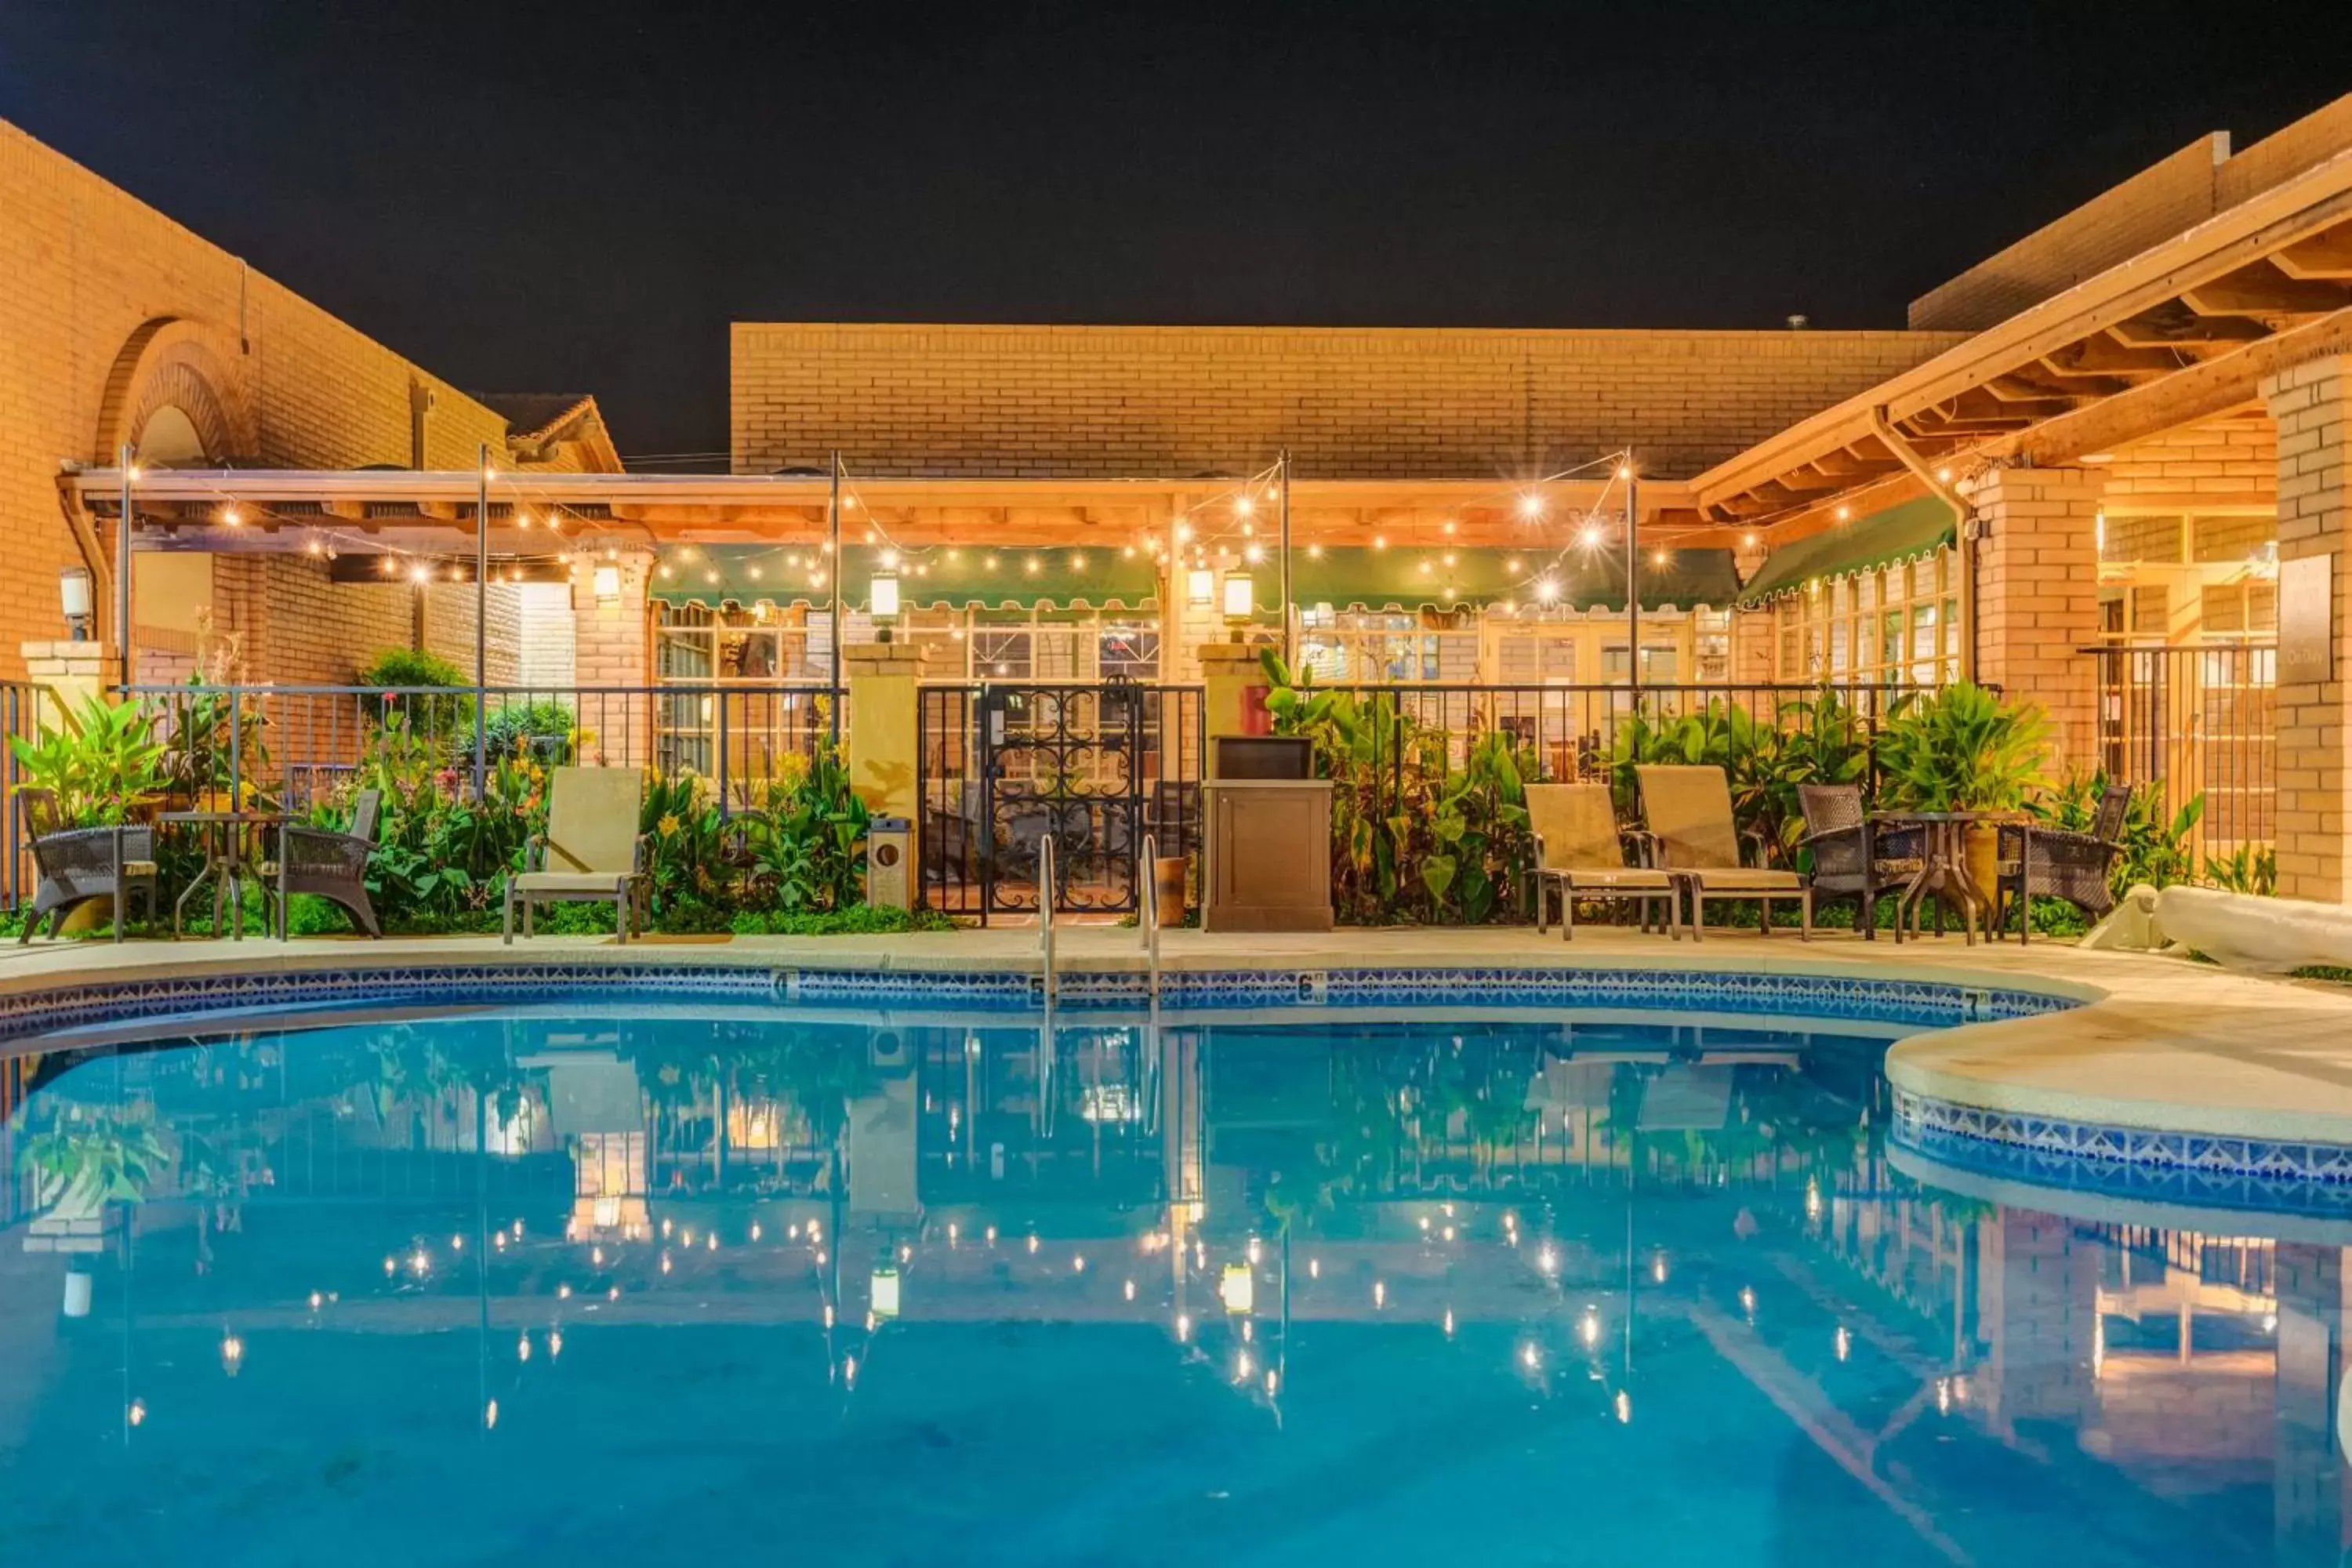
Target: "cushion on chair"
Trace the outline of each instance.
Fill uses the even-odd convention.
[[[1695,879],[1702,890],[1707,892],[1801,891],[1805,885],[1803,879],[1795,873],[1782,870],[1740,868],[1700,868],[1685,869],[1684,874]]]
[[[629,874],[621,872],[542,872],[523,873],[513,879],[511,885],[516,892],[525,894],[571,894],[615,896],[635,879]]]
[[[1674,884],[1666,872],[1645,868],[1558,868],[1546,871],[1542,875],[1559,880],[1572,889],[1669,891]]]

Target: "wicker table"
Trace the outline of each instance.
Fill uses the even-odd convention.
[[[161,826],[191,827],[202,834],[205,854],[205,865],[175,901],[173,921],[175,940],[183,933],[184,905],[208,879],[214,883],[214,934],[220,935],[225,907],[235,917],[227,931],[230,940],[242,941],[243,886],[257,855],[251,852],[250,837],[261,829],[281,826],[289,819],[282,812],[190,810],[161,813],[155,820]]]
[[[1960,915],[1965,941],[1971,946],[1976,939],[1976,921],[1984,920],[1988,942],[1993,938],[1990,915],[1995,906],[1990,891],[1979,886],[1969,869],[1967,852],[1968,828],[1979,825],[2015,826],[2022,820],[2017,811],[1878,812],[1870,818],[1874,826],[1892,828],[1916,827],[1922,831],[1923,861],[1897,895],[1897,938],[1907,917],[1913,937],[1919,936],[1919,907],[1931,894],[1957,909]]]

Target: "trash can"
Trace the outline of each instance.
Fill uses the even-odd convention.
[[[866,837],[866,902],[873,907],[911,908],[912,885],[913,837],[910,818],[879,816],[869,820]]]

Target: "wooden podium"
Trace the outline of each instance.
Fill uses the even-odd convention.
[[[1303,742],[1258,737],[1218,737],[1211,742],[1215,754],[1213,777],[1203,784],[1202,930],[1212,931],[1329,931],[1334,923],[1330,895],[1331,784],[1304,776],[1309,759]]]

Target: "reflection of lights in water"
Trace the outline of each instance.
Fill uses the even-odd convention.
[[[706,1234],[706,1250],[715,1252],[719,1247],[719,1239],[715,1231]]]
[[[315,1312],[319,1310],[323,1303],[323,1298],[320,1292],[314,1290],[310,1294],[309,1300],[310,1310]]]
[[[507,1235],[502,1231],[494,1234],[494,1249],[503,1252],[507,1246]]]
[[[388,1278],[393,1276],[397,1272],[398,1265],[397,1261],[394,1257],[387,1255],[383,1261],[383,1272]]]
[[[950,1222],[947,1226],[947,1237],[951,1247],[958,1244],[960,1237],[960,1229],[957,1224]]]
[[[147,1416],[148,1411],[143,1399],[132,1399],[126,1411],[126,1418],[131,1426],[135,1427],[142,1425]]]
[[[559,1300],[569,1300],[572,1294],[572,1287],[567,1283],[559,1283],[556,1289],[556,1296]]]
[[[1454,1335],[1455,1328],[1455,1321],[1454,1313],[1450,1308],[1444,1311],[1443,1319],[1443,1331],[1449,1339]]]
[[[1254,1320],[1243,1319],[1241,1326],[1242,1340],[1245,1342],[1251,1342],[1254,1339]]]
[[[869,1310],[866,1313],[864,1320],[864,1329],[869,1335],[875,1331],[878,1325],[878,1319],[876,1313]]]
[[[858,1363],[855,1355],[845,1357],[844,1363],[844,1380],[845,1385],[854,1386],[858,1369]]]
[[[510,1228],[511,1235],[516,1241],[520,1241],[524,1234],[524,1222],[519,1218],[512,1222]]]
[[[604,1249],[600,1246],[592,1247],[591,1261],[593,1266],[602,1267],[605,1259]]]
[[[1502,1223],[1506,1231],[1515,1233],[1517,1227],[1517,1217],[1515,1211],[1506,1211],[1502,1217]]]
[[[1081,1255],[1073,1256],[1072,1266],[1074,1273],[1083,1273],[1087,1266],[1085,1258]]]
[[[225,1334],[220,1348],[220,1358],[225,1373],[234,1378],[240,1371],[245,1350],[244,1342],[234,1331]]]
[[[1249,1264],[1254,1267],[1262,1261],[1263,1252],[1262,1244],[1256,1237],[1253,1236],[1248,1239],[1245,1248],[1245,1256]]]
[[[1428,1216],[1424,1215],[1419,1218],[1418,1225],[1420,1230],[1425,1234],[1431,1229],[1432,1222]]]
[[[1452,1243],[1456,1239],[1456,1228],[1454,1225],[1448,1224],[1442,1228],[1441,1236],[1444,1242]]]
[[[661,1223],[660,1231],[664,1239],[668,1239],[673,1234],[673,1221],[666,1216]]]
[[[499,1405],[496,1399],[491,1399],[487,1404],[484,1413],[484,1426],[486,1430],[495,1429],[499,1419]]]
[[[1130,1279],[1124,1281],[1123,1288],[1123,1292],[1125,1300],[1131,1301],[1135,1300],[1137,1292],[1135,1281]]]
[[[691,1248],[695,1243],[694,1233],[690,1227],[685,1227],[678,1238],[682,1247]]]
[[[1757,1296],[1752,1287],[1743,1286],[1738,1294],[1738,1301],[1742,1310],[1752,1318],[1757,1309]]]
[[[1589,1349],[1597,1345],[1601,1336],[1601,1324],[1597,1313],[1591,1309],[1588,1308],[1580,1320],[1578,1330],[1579,1337],[1583,1345]]]
[[[1251,1356],[1245,1351],[1237,1356],[1237,1378],[1245,1382],[1252,1374],[1254,1369]]]
[[[1189,1315],[1180,1313],[1176,1320],[1176,1333],[1179,1342],[1188,1342],[1192,1326],[1192,1320]]]
[[[1372,1291],[1373,1303],[1377,1310],[1385,1306],[1385,1285],[1383,1281],[1375,1281]]]
[[[1805,1194],[1805,1210],[1808,1219],[1816,1220],[1820,1218],[1823,1205],[1821,1193],[1816,1180],[1809,1178]]]
[[[801,1226],[796,1222],[788,1226],[788,1240],[799,1240],[801,1234]]]
[[[564,1341],[562,1330],[550,1330],[547,1338],[547,1350],[551,1360],[560,1358],[563,1348]]]
[[[818,1248],[814,1255],[814,1261],[817,1266],[822,1267],[827,1263],[827,1253],[824,1248]]]
[[[1120,1082],[1086,1085],[1082,1089],[1078,1110],[1081,1120],[1090,1123],[1133,1123],[1143,1120],[1144,1108],[1139,1098],[1133,1094],[1127,1084]],[[950,1117],[950,1131],[957,1124],[958,1113],[951,1109]]]
[[[608,1289],[607,1298],[609,1301],[617,1301],[621,1294],[620,1289],[616,1284]]]
[[[899,1260],[903,1263],[911,1261],[912,1251],[911,1245],[902,1244],[898,1250]]]
[[[1614,1396],[1613,1404],[1616,1417],[1621,1424],[1629,1424],[1631,1414],[1630,1395],[1626,1391],[1621,1390]]]
[[[465,1237],[461,1235],[453,1235],[450,1241],[450,1247],[453,1252],[463,1252],[465,1244]]]
[[[2262,1321],[2263,1331],[2267,1333],[2275,1331],[2278,1326],[2278,1315],[2274,1312],[2269,1312],[2264,1315]]]
[[[519,1337],[516,1349],[518,1362],[526,1363],[530,1359],[531,1346],[527,1331]]]
[[[754,1220],[750,1226],[749,1239],[755,1244],[762,1239],[763,1230],[760,1222]]]
[[[822,1229],[818,1221],[813,1219],[807,1222],[806,1227],[808,1238],[813,1245],[822,1239]]]
[[[429,1254],[421,1247],[413,1255],[410,1260],[410,1266],[413,1271],[420,1277],[425,1275],[429,1271],[431,1261]]]
[[[659,1258],[659,1271],[666,1276],[673,1270],[673,1260],[668,1251],[664,1248]]]
[[[1951,1392],[1948,1379],[1937,1378],[1936,1385],[1936,1393],[1937,1404],[1939,1414],[1948,1414],[1951,1407]]]
[[[998,1238],[998,1231],[996,1226],[991,1225],[986,1227],[984,1233],[984,1239],[985,1243],[992,1246],[995,1244]]]
[[[1666,1282],[1668,1276],[1668,1262],[1665,1255],[1662,1251],[1654,1257],[1651,1272],[1654,1282],[1662,1285]]]
[[[829,1331],[835,1326],[835,1310],[832,1304],[828,1303],[823,1307],[822,1319],[824,1327]]]
[[[1558,1272],[1559,1258],[1553,1246],[1548,1242],[1541,1248],[1538,1256],[1538,1265],[1540,1271],[1548,1277]]]
[[[1310,1279],[1319,1279],[1319,1258],[1310,1258],[1308,1264],[1308,1272]]]
[[[1249,1313],[1254,1307],[1255,1277],[1245,1265],[1233,1264],[1224,1268],[1219,1282],[1219,1296],[1227,1311],[1237,1315]]]
[[[1265,1392],[1270,1398],[1278,1393],[1279,1374],[1276,1370],[1269,1368],[1265,1373]]]
[[[1521,1344],[1520,1359],[1524,1367],[1530,1371],[1538,1370],[1541,1363],[1541,1352],[1537,1345],[1531,1342]]]
[[[1847,1328],[1841,1324],[1836,1328],[1833,1337],[1833,1349],[1836,1359],[1842,1363],[1848,1360],[1851,1348],[1851,1336]]]

